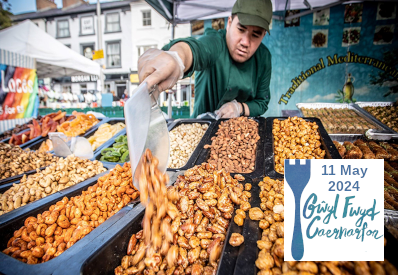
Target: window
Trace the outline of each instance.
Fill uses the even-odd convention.
[[[92,60],[93,56],[93,52],[95,47],[94,43],[89,43],[87,44],[81,44],[81,54],[87,58]]]
[[[147,11],[142,11],[143,22],[143,26],[151,26],[151,11],[149,10]]]
[[[82,94],[86,94],[87,92],[87,84],[80,84],[80,91]]]
[[[151,48],[157,48],[157,46],[155,45],[148,45],[146,46],[138,46],[138,55],[139,57],[146,51]]]
[[[70,37],[69,26],[69,21],[67,20],[61,20],[57,21],[57,38],[59,38]]]
[[[106,26],[105,31],[108,32],[117,32],[121,31],[120,24],[120,18],[119,13],[110,13],[106,14]]]
[[[64,44],[66,47],[71,48],[71,44]]]
[[[118,42],[107,42],[106,46],[106,50],[107,66],[109,68],[117,67],[121,67],[121,48],[120,41],[116,41]]]
[[[80,35],[89,35],[94,34],[94,20],[93,16],[83,16],[85,17],[80,17]]]

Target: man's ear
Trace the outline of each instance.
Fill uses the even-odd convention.
[[[227,30],[229,29],[229,28],[232,24],[233,19],[232,16],[230,16],[228,17]]]

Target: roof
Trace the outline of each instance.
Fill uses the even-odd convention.
[[[64,8],[51,9],[40,12],[33,12],[15,15],[11,16],[11,19],[15,22],[23,21],[24,20],[29,19],[31,20],[45,18],[52,18],[57,17],[74,15],[79,14],[92,12],[96,12],[96,8],[97,4],[81,4],[83,5],[75,6],[70,8],[62,9]],[[125,0],[123,1],[116,1],[112,2],[100,3],[101,7],[101,12],[114,9],[127,8],[124,10],[130,10],[130,3],[138,0]]]

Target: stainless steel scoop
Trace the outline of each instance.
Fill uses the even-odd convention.
[[[130,161],[133,177],[134,186],[139,190],[138,178],[140,169],[136,169],[140,166],[141,157],[147,148],[151,150],[153,156],[155,156],[159,161],[158,169],[163,173],[166,173],[169,155],[169,134],[166,121],[159,106],[157,104],[156,100],[153,95],[153,92],[158,88],[155,86],[149,91],[147,83],[145,81],[133,91],[133,95],[127,100],[124,107],[124,111],[126,122],[126,128],[129,151]]]
[[[398,134],[395,134],[388,131],[383,131],[372,129],[370,129],[366,131],[365,136],[370,139],[377,140],[387,140],[394,139],[398,138]]]

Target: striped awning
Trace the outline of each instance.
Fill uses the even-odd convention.
[[[7,66],[21,67],[31,69],[35,69],[35,63],[33,58],[16,53],[8,51],[9,50],[0,49],[0,64],[9,65]]]

